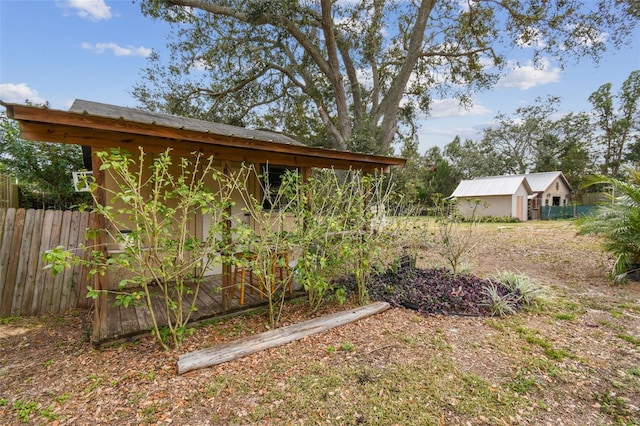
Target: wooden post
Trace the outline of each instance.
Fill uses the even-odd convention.
[[[311,175],[312,171],[312,169],[308,167],[305,167],[301,169],[302,179],[302,183],[305,184],[307,183]],[[307,191],[305,195],[306,199],[306,207],[308,211],[311,211],[312,205],[311,194]],[[307,226],[306,220],[307,219],[303,218],[303,222],[302,226],[305,231]]]
[[[223,251],[222,274],[222,290],[221,294],[223,311],[227,311],[231,304],[231,300],[230,296],[234,293],[231,292],[231,286],[235,284],[231,282],[231,265],[229,262],[229,257],[232,256],[231,250],[233,242],[232,240],[231,225],[232,227],[231,218],[231,207],[227,207],[228,218],[224,221],[223,236],[226,240],[226,246]],[[226,178],[231,175],[231,167],[228,161],[223,161],[223,174]],[[225,257],[227,258],[225,262]]]
[[[101,292],[94,304],[94,314],[93,337],[94,341],[98,341],[107,336],[108,331],[107,302],[107,295]],[[107,199],[105,188],[106,182],[106,175],[105,171],[100,169],[102,164],[101,160],[95,154],[103,149],[92,147],[92,164],[93,176],[98,187],[95,193],[96,202],[102,205],[106,205]],[[102,250],[103,256],[107,256],[105,232],[106,226],[106,221],[103,215],[97,214],[91,215],[90,224],[91,229],[97,230],[93,239],[93,250]],[[92,286],[94,290],[99,291],[107,290],[107,275],[95,274],[92,278]]]

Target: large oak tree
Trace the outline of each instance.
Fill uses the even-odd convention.
[[[546,57],[552,57],[562,64],[584,57],[599,59],[606,48],[627,42],[636,22],[639,8],[636,0],[560,1],[532,0],[397,0],[141,0],[144,14],[174,23],[168,62],[154,54],[141,82],[133,91],[146,108],[242,125],[274,128],[290,134],[308,143],[367,152],[388,153],[396,135],[410,136],[419,114],[427,114],[434,97],[455,96],[462,104],[469,103],[474,91],[491,88],[507,64],[509,55],[515,48],[530,53],[529,59],[538,64]]]

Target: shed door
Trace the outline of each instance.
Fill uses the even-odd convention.
[[[517,196],[517,209],[516,216],[520,221],[524,221],[524,217],[523,213],[524,209],[523,210],[524,202],[524,197],[522,196]]]

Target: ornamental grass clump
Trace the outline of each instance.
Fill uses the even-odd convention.
[[[492,316],[502,316],[512,314],[516,312],[519,303],[519,299],[515,294],[511,293],[504,294],[504,292],[500,292],[498,284],[491,282],[483,288],[483,293],[486,297],[486,301],[482,304],[489,309]]]
[[[546,289],[540,285],[529,277],[520,273],[503,270],[505,271],[500,271],[495,275],[494,280],[500,283],[511,291],[511,293],[517,296],[519,304],[526,306],[531,306],[546,296]]]

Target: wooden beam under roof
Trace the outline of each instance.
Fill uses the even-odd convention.
[[[194,151],[223,160],[254,162],[268,162],[290,166],[347,169],[361,169],[367,172],[376,170],[388,172],[391,166],[403,166],[407,160],[400,158],[308,147],[284,135],[272,132],[241,128],[196,120],[77,100],[74,111],[63,111],[25,105],[2,103],[7,109],[7,116],[20,122],[21,138],[46,142],[58,142],[100,147],[118,147],[136,151],[139,145],[150,152],[161,152],[171,147],[176,155],[187,155]]]

